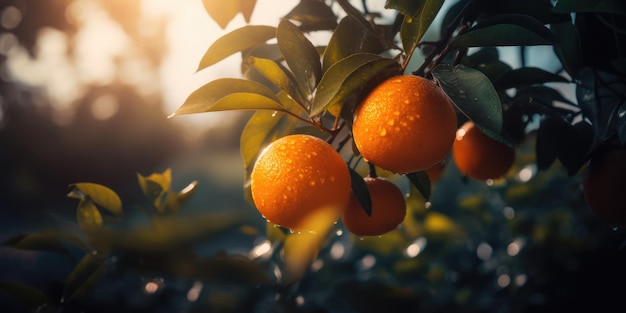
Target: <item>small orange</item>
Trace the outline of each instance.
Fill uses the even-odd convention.
[[[273,142],[263,150],[256,161],[251,174],[251,191],[253,201],[257,209],[268,221],[287,228],[298,231],[305,231],[305,225],[311,225],[311,221],[306,219],[316,216],[327,216],[330,223],[337,220],[348,203],[351,192],[351,179],[347,165],[339,153],[328,143],[318,138],[308,135],[298,134],[283,137]],[[329,210],[332,214],[316,214],[320,210]]]
[[[406,210],[406,204],[404,196],[398,187],[394,183],[384,178],[367,176],[364,179],[369,191],[372,207],[371,216],[368,216],[354,195],[352,195],[348,207],[344,212],[342,216],[342,220],[348,231],[357,236],[378,236],[393,230],[404,221]]]
[[[479,180],[497,179],[505,175],[512,166],[515,159],[515,150],[507,145],[496,140],[486,135],[470,121],[467,121],[458,129],[453,146],[453,159],[459,171],[468,177]]]
[[[626,226],[626,203],[624,200],[624,187],[626,184],[626,147],[619,148],[603,148],[594,153],[584,171],[583,176],[583,193],[587,203],[596,214],[604,221],[613,226],[618,226],[622,227]]]
[[[424,170],[443,160],[449,152],[454,139],[457,123],[457,116],[452,102],[434,82],[423,77],[412,75],[401,75],[389,78],[378,85],[365,97],[355,112],[354,121],[352,129],[355,145],[365,160],[386,170],[397,173],[408,173]]]

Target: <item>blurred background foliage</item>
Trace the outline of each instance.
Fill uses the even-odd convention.
[[[222,123],[203,126],[184,118],[166,119],[173,110],[167,99],[166,77],[167,58],[170,51],[167,15],[146,15],[149,0],[4,0],[0,2],[0,241],[0,302],[4,312],[107,312],[111,311],[192,312],[544,312],[624,308],[621,298],[626,277],[623,229],[613,229],[593,216],[582,198],[579,175],[572,175],[557,161],[544,170],[538,170],[534,151],[535,132],[531,132],[518,147],[516,164],[505,179],[486,183],[463,179],[450,160],[433,188],[432,198],[427,201],[406,181],[396,181],[409,196],[409,216],[400,228],[380,237],[354,238],[337,224],[310,267],[292,277],[283,260],[289,245],[310,243],[305,234],[292,234],[266,224],[245,199],[241,188],[245,169],[239,153],[239,137],[248,113],[221,115]],[[261,3],[253,15],[248,7],[255,2],[237,1],[243,5],[241,20],[261,22]],[[234,27],[226,17],[213,21],[221,28]],[[212,40],[200,43],[204,50]]]

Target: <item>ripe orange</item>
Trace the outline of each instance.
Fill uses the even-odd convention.
[[[406,204],[404,196],[400,190],[395,184],[388,180],[380,177],[373,178],[368,176],[364,178],[368,188],[370,195],[372,206],[371,216],[368,216],[354,195],[352,195],[348,207],[344,212],[342,216],[342,220],[348,231],[358,236],[378,236],[393,230],[404,220],[406,212]]]
[[[257,209],[268,221],[284,227],[299,231],[308,230],[305,225],[311,225],[311,221],[306,219],[315,216],[324,216],[330,219],[329,223],[337,220],[348,203],[351,192],[351,180],[347,164],[335,149],[328,143],[316,137],[298,134],[283,137],[273,142],[263,150],[256,161],[251,174],[251,191],[253,201]],[[329,210],[332,214],[316,214],[321,210]]]
[[[496,140],[486,135],[469,120],[458,129],[453,146],[453,159],[457,166],[460,172],[468,177],[479,180],[495,179],[504,176],[513,165],[515,158],[515,150],[507,145]]]
[[[596,214],[603,220],[613,226],[626,226],[626,203],[624,200],[624,190],[623,186],[626,185],[626,147],[620,148],[611,148],[598,150],[598,152],[593,154],[583,174],[583,193],[587,203]]]
[[[434,82],[425,78],[413,75],[402,75],[387,79],[375,87],[362,102],[355,113],[352,131],[355,144],[365,160],[386,170],[397,173],[407,173],[425,170],[442,160],[449,152],[454,139],[457,123],[456,113],[451,101]]]

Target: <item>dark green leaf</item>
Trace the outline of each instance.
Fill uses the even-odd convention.
[[[488,77],[490,81],[494,82],[506,73],[512,70],[511,66],[499,60],[499,53],[497,48],[493,47],[484,47],[474,53],[463,58],[461,64],[477,69]]]
[[[379,38],[369,31],[356,21],[354,17],[348,15],[341,20],[333,33],[323,54],[323,72],[327,71],[333,64],[344,58],[356,53],[367,53],[378,54],[384,50]]]
[[[626,15],[626,6],[624,6],[623,0],[561,0],[556,2],[553,11],[559,13],[586,12],[599,12],[623,15]]]
[[[96,206],[93,202],[87,199],[82,199],[79,203],[76,216],[79,227],[86,233],[92,233],[96,231],[102,227],[103,221],[102,215]]]
[[[430,200],[431,192],[431,185],[430,180],[428,176],[425,171],[421,171],[417,172],[406,174],[406,176],[409,180],[417,189],[426,201]]]
[[[505,90],[511,88],[516,88],[524,86],[542,84],[549,82],[558,82],[567,83],[570,81],[562,76],[544,70],[539,68],[531,67],[524,67],[509,71],[503,74],[498,80],[494,82],[494,87],[498,90]]]
[[[172,116],[177,115],[208,112],[232,110],[241,110],[245,109],[250,110],[260,109],[279,110],[283,109],[274,93],[268,88],[260,83],[243,79],[224,78],[214,80],[206,84],[194,91],[176,111]]]
[[[41,251],[45,251],[59,253],[72,257],[68,249],[56,238],[52,234],[40,233],[31,233],[33,234],[20,235],[12,237],[4,241],[3,245],[18,249],[26,250]]]
[[[454,22],[457,17],[466,6],[468,1],[459,1],[454,4],[450,6],[450,7],[443,17],[440,26],[440,36],[442,37],[447,32],[449,27],[454,27],[456,26],[451,24]]]
[[[314,46],[295,25],[288,20],[282,20],[279,25],[277,31],[277,37],[278,45],[286,61],[289,68],[294,75],[303,94],[306,96],[310,95],[319,81],[322,73],[320,55]]]
[[[469,30],[455,38],[450,42],[450,46],[456,48],[499,46],[520,46],[549,45],[556,44],[558,41],[554,34],[539,21],[531,16],[516,14],[501,14],[482,20]]]
[[[64,301],[81,298],[87,294],[102,276],[106,270],[107,264],[103,258],[90,253],[88,253],[83,257],[66,278],[63,293],[63,297]]]
[[[360,174],[353,169],[349,168],[351,179],[351,189],[353,194],[356,198],[362,208],[368,216],[371,216],[372,210],[372,204],[370,195],[368,187],[363,178]]]
[[[119,197],[114,191],[107,187],[99,184],[91,183],[78,183],[69,185],[79,191],[79,193],[71,192],[67,196],[80,199],[88,199],[109,213],[117,217],[121,217],[123,215],[121,199]]]
[[[410,56],[423,36],[426,32],[437,15],[443,4],[444,0],[424,1],[401,1],[387,0],[386,7],[396,8],[405,15],[401,28],[400,34],[404,50]]]
[[[616,125],[617,125],[617,134],[619,139],[622,144],[622,145],[626,144],[626,104],[622,104],[618,112],[618,117]]]
[[[558,90],[545,86],[531,86],[527,87],[519,88],[513,99],[521,103],[527,103],[531,105],[535,108],[537,113],[546,114],[558,114],[557,110],[563,110],[567,113],[576,113],[580,111],[580,108],[572,101],[564,97]]]
[[[396,61],[384,58],[374,54],[364,53],[356,53],[337,62],[326,71],[317,89],[311,110],[310,115],[315,116],[322,113],[327,107],[340,101],[349,94],[363,86],[367,82],[379,74],[386,68],[395,65],[399,65]]]
[[[582,49],[579,35],[574,25],[570,21],[562,23],[554,24],[551,25],[551,29],[560,40],[559,44],[555,45],[554,48],[555,53],[561,62],[564,68],[571,77],[577,77],[580,70],[584,67],[582,55]]]
[[[444,64],[440,64],[432,70],[433,76],[442,88],[446,94],[450,97],[457,109],[470,119],[482,132],[491,137],[506,144],[511,145],[508,141],[501,136],[503,120],[502,115],[502,107],[497,93],[492,84],[486,76],[478,70],[460,65],[454,67]]]
[[[235,53],[249,49],[262,44],[276,36],[276,28],[269,26],[246,25],[231,32],[219,38],[211,45],[202,58],[198,67],[197,72],[212,65]]]
[[[624,58],[619,58],[611,61],[611,63],[613,66],[617,71],[619,73],[622,75],[626,75],[626,57],[622,57]]]
[[[49,304],[49,300],[45,293],[34,287],[18,282],[14,282],[2,281],[0,284],[0,288],[10,295],[14,298],[22,302],[28,304],[32,308],[38,310]]]
[[[248,62],[267,79],[277,87],[286,92],[294,99],[300,103],[304,107],[308,107],[304,105],[308,102],[301,93],[294,78],[290,73],[285,71],[284,68],[274,61],[269,59],[251,57]]]
[[[537,165],[539,169],[546,169],[557,159],[564,165],[570,175],[576,174],[585,163],[593,140],[593,132],[590,125],[584,122],[573,125],[568,123],[558,116],[547,115],[542,118],[539,129],[537,133],[536,147],[535,149],[536,153]]]
[[[322,1],[300,1],[297,6],[292,9],[285,17],[299,22],[299,27],[303,32],[323,30],[333,30],[337,25],[337,18],[331,8]]]

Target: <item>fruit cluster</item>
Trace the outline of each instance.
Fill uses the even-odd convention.
[[[398,174],[404,174],[425,171],[433,183],[441,175],[446,157],[452,152],[454,161],[461,173],[468,177],[480,180],[494,179],[505,175],[512,165],[515,157],[514,149],[485,135],[470,121],[458,128],[457,112],[451,100],[434,81],[415,75],[399,75],[386,79],[371,90],[355,110],[351,131],[355,147],[362,158],[371,165]],[[341,219],[347,230],[358,236],[378,236],[393,230],[401,224],[406,214],[405,194],[390,180],[371,173],[364,178],[371,202],[371,213],[364,209],[352,190],[352,179],[347,164],[339,153],[330,143],[309,135],[297,134],[285,136],[274,141],[263,150],[256,161],[250,177],[252,198],[257,209],[269,222],[297,231],[309,231],[317,223],[330,223]],[[311,221],[312,216],[323,216],[325,220]],[[328,214],[314,214],[322,211]]]

